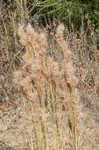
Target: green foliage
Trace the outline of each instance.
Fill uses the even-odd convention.
[[[15,1],[9,0],[2,1],[6,3],[6,5],[11,4],[18,9],[15,10],[21,14],[19,15],[22,16],[22,13],[26,7],[27,6],[29,13],[29,14],[33,20],[35,20],[35,16],[38,16],[40,20],[44,23],[44,18],[46,18],[46,20],[54,18],[56,18],[68,26],[69,30],[73,30],[72,29],[73,26],[75,31],[79,31],[82,26],[83,26],[83,29],[86,30],[88,26],[88,20],[92,21],[91,22],[91,24],[96,30],[99,26],[99,1],[97,0],[61,0],[19,0]],[[15,8],[13,9],[14,11],[15,9]]]
[[[30,10],[30,14],[34,15],[34,14],[38,15],[41,19],[45,17],[45,15],[47,19],[49,18],[53,18],[53,17],[58,19],[68,26],[68,27],[71,31],[73,25],[75,31],[81,30],[80,29],[82,25],[84,29],[86,29],[88,25],[87,23],[89,19],[91,21],[91,25],[96,29],[98,26],[99,28],[99,2],[96,0],[63,0],[39,0],[35,1],[35,6],[33,0],[32,2],[28,4],[32,6]]]

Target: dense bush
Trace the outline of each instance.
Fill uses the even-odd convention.
[[[91,22],[91,24],[94,28],[95,29],[99,27],[99,4],[98,0],[91,0],[93,1],[87,0],[44,0],[36,1],[33,5],[33,1],[29,0],[28,2],[30,14],[33,16],[34,14],[38,15],[41,19],[42,21],[46,15],[47,20],[48,18],[52,18],[54,17],[60,20],[66,24],[69,28],[71,30],[73,25],[75,31],[81,30],[80,29],[83,25],[83,27],[85,31],[88,26],[88,20],[92,21]]]

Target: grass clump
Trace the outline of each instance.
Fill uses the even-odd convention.
[[[75,110],[75,104],[79,99],[79,95],[76,88],[78,81],[75,75],[73,66],[72,61],[72,52],[68,49],[68,45],[63,36],[64,29],[64,25],[62,23],[57,27],[55,36],[53,36],[53,40],[55,40],[60,49],[53,50],[55,51],[53,55],[47,55],[47,49],[48,45],[47,40],[47,36],[46,32],[35,32],[35,29],[29,24],[27,25],[21,25],[18,30],[18,34],[20,38],[20,43],[26,48],[26,52],[23,56],[24,66],[19,70],[14,72],[14,82],[19,85],[19,87],[23,95],[24,109],[28,118],[29,111],[31,112],[35,134],[34,138],[36,142],[35,149],[44,149],[49,150],[50,148],[59,149],[64,149],[65,143],[70,144],[72,149],[78,150],[77,139],[77,129],[76,131],[77,125],[77,114]],[[71,139],[67,131],[67,137],[63,135],[63,128],[60,126],[65,126],[62,117],[64,112],[68,113],[67,114],[68,121],[67,126],[71,133]],[[53,137],[55,137],[54,142],[56,143],[51,144],[51,140],[49,137],[48,131],[51,126],[47,124],[55,125],[54,126],[55,131],[53,133]],[[39,127],[40,133],[37,128],[39,123]],[[34,113],[37,117],[33,117]],[[57,54],[57,60],[55,57]],[[29,103],[29,105],[26,104]],[[49,117],[49,122],[48,120]]]

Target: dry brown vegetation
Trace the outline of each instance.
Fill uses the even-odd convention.
[[[54,38],[54,39],[60,47],[60,49],[56,49],[54,53],[56,53],[57,56],[54,55],[50,56],[46,54],[47,44],[47,38],[45,32],[38,33],[32,28],[30,24],[28,24],[24,29],[24,25],[19,27],[18,33],[20,37],[20,41],[22,45],[24,45],[26,49],[26,53],[23,57],[24,63],[25,63],[21,69],[21,70],[14,72],[14,82],[18,84],[20,88],[20,90],[23,90],[23,97],[24,105],[27,116],[28,118],[28,111],[31,111],[31,115],[36,115],[36,119],[34,116],[33,121],[34,122],[38,120],[39,120],[40,127],[44,130],[41,136],[43,136],[43,140],[40,144],[41,137],[36,137],[38,133],[39,132],[35,131],[35,142],[37,141],[39,145],[37,145],[35,149],[62,149],[66,148],[64,144],[70,145],[71,149],[77,149],[77,129],[76,124],[78,117],[74,106],[77,101],[79,101],[79,96],[78,92],[76,88],[78,80],[77,79],[74,74],[74,69],[72,63],[71,57],[71,53],[66,42],[63,37],[64,26],[61,23],[57,28],[56,34]],[[62,116],[64,112],[63,109],[64,106],[65,111],[67,111],[68,120],[70,124],[71,128],[71,137],[69,137],[70,135],[64,136],[68,140],[64,139],[63,131],[64,132],[66,132],[62,128]],[[47,125],[47,121],[51,124],[55,123],[56,125],[56,129],[55,127],[56,132],[51,135],[55,138],[55,145],[53,145],[49,138],[48,129],[51,127]],[[52,122],[47,120],[47,116],[52,117]],[[27,102],[31,104],[30,110],[28,110],[29,106],[27,106]],[[59,134],[59,140],[57,141],[56,133],[57,134]],[[54,58],[57,57],[57,59]],[[69,123],[68,126],[69,128]],[[39,146],[40,148],[37,147]]]
[[[91,39],[93,43],[89,45],[87,39],[87,34],[81,33],[79,38],[73,33],[69,33],[67,29],[63,24],[59,24],[56,28],[55,33],[51,32],[50,36],[45,29],[41,30],[41,29],[36,30],[31,24],[23,25],[25,24],[19,26],[17,32],[16,30],[16,24],[17,23],[13,22],[13,30],[15,30],[14,35],[14,42],[13,46],[9,44],[7,34],[6,32],[3,32],[3,27],[0,28],[1,37],[0,42],[1,45],[0,50],[0,150],[71,150],[98,150],[99,144],[98,132],[99,126],[98,114],[99,112],[99,68],[98,70],[99,62],[99,53],[97,48],[94,42],[94,35]],[[20,55],[22,48],[19,52],[20,46],[21,43],[25,50],[24,54]],[[17,37],[16,32],[18,33],[18,36],[20,40],[20,44]],[[16,49],[16,54],[11,50]],[[6,25],[5,28],[6,31]]]

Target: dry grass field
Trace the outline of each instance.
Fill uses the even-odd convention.
[[[0,25],[0,150],[99,150],[99,50],[96,45],[95,42],[94,32],[92,30],[92,37],[90,37],[89,45],[86,33],[82,32],[79,38],[74,32],[70,33],[64,25],[59,22],[57,26],[54,22],[53,25],[56,30],[49,33],[47,29],[39,27],[37,28],[33,27],[30,23],[18,25],[13,19],[12,23],[13,27],[12,29],[13,31],[10,39],[8,33],[6,24]],[[99,31],[96,32],[99,34]]]

